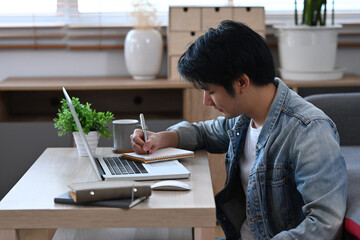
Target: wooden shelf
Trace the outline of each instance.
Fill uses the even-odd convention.
[[[44,114],[28,114],[10,115],[6,120],[6,122],[29,122],[27,123],[34,122],[50,122],[54,121],[52,120],[57,117],[56,112],[52,112],[54,113]],[[175,112],[166,112],[166,115],[162,112],[157,112],[147,113],[146,116],[147,120],[159,120],[176,119],[180,120],[182,119],[182,115],[181,111],[177,112],[173,111]],[[139,114],[135,113],[127,113],[111,112],[115,115],[115,119],[137,119],[139,118]]]
[[[285,80],[286,84],[290,87],[296,86],[299,87],[337,87],[356,86],[360,86],[360,76],[358,75],[345,75],[342,79],[325,81],[301,81]]]
[[[6,121],[13,122],[24,121],[28,122],[35,121],[52,121],[56,114],[60,106],[60,100],[64,97],[61,90],[64,85],[71,96],[79,97],[81,102],[87,102],[92,103],[92,107],[98,111],[110,111],[114,113],[115,118],[137,118],[139,113],[142,112],[146,115],[148,119],[183,119],[187,110],[184,106],[194,107],[183,103],[184,99],[184,95],[187,90],[192,90],[193,86],[189,83],[178,81],[169,81],[165,78],[141,81],[126,77],[35,77],[31,78],[8,78],[0,83],[0,121]]]
[[[196,121],[200,121],[217,117],[219,113],[210,107],[206,107],[202,105],[202,92],[193,88],[192,84],[184,81],[172,81],[165,78],[160,78],[152,80],[134,80],[128,77],[33,77],[29,78],[8,78],[0,83],[0,121],[52,121],[59,107],[59,101],[63,97],[61,89],[64,85],[69,92],[73,96],[79,97],[81,101],[90,102],[97,111],[112,111],[117,118],[136,117],[140,111],[145,113],[149,119],[184,119],[191,122]],[[301,88],[324,88],[331,87],[335,88],[350,87],[360,87],[360,76],[356,75],[345,75],[342,79],[329,81],[285,81],[286,84],[296,92]]]
[[[66,49],[67,47],[67,45],[65,44],[55,44],[51,45],[47,44],[48,45],[36,44],[32,44],[28,45],[0,45],[0,49]]]
[[[296,81],[284,80],[284,81],[288,87],[289,86],[291,88],[295,91],[297,91],[299,87],[300,88],[310,88],[321,87],[319,88],[328,87],[359,87],[360,85],[360,76],[358,75],[346,75],[341,79],[337,80],[323,81]]]
[[[0,91],[30,91],[34,90],[43,91],[49,91],[60,90],[63,86],[69,90],[118,90],[141,89],[179,89],[194,88],[191,84],[184,81],[170,81],[165,78],[161,78],[152,80],[134,80],[128,77],[32,77],[26,78],[20,77],[22,78],[8,78],[1,82],[0,83]]]

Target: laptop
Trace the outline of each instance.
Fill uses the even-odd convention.
[[[149,163],[143,163],[123,158],[119,154],[101,155],[93,155],[87,141],[83,130],[69,95],[63,86],[63,91],[71,112],[73,116],[81,138],[83,142],[91,163],[99,180],[149,180],[170,179],[187,178],[190,176],[190,172],[177,160]]]

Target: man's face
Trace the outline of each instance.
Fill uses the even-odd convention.
[[[235,92],[234,96],[229,95],[229,94],[225,89],[224,87],[213,84],[207,83],[202,88],[204,94],[203,97],[203,104],[206,106],[212,106],[217,110],[221,112],[225,118],[229,119],[238,116],[243,113],[243,112],[239,103],[239,95],[235,90]]]

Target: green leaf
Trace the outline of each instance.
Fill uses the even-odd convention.
[[[304,0],[302,23],[303,24],[311,26],[322,25],[326,25],[326,0]],[[297,13],[295,10],[295,15],[297,15]]]
[[[72,97],[72,101],[75,110],[77,114],[81,125],[85,134],[87,134],[91,131],[98,131],[102,137],[108,138],[113,134],[108,128],[114,117],[113,113],[109,112],[97,112],[91,109],[91,103],[81,104],[79,98]],[[58,135],[60,136],[77,131],[78,131],[75,121],[72,115],[68,105],[66,99],[63,99],[60,101],[61,105],[60,109],[58,109],[57,118],[54,118],[54,126],[58,131]]]

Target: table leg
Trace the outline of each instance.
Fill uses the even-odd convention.
[[[18,229],[17,228],[16,233],[17,240],[51,240],[53,237],[56,231],[56,229]]]
[[[194,231],[194,240],[211,240],[215,238],[215,227],[213,228],[196,228],[195,226]]]

